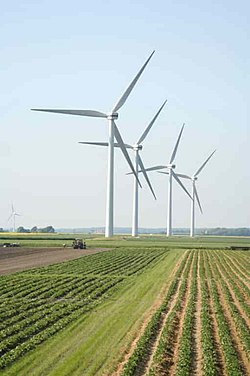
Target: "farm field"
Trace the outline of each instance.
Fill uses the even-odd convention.
[[[146,235],[142,235],[138,238],[133,238],[127,235],[117,235],[111,238],[105,238],[101,235],[91,234],[66,234],[62,233],[48,234],[39,234],[5,233],[0,233],[0,244],[7,242],[14,242],[19,243],[21,247],[40,248],[53,247],[62,248],[64,243],[68,247],[70,247],[74,238],[83,238],[87,241],[88,248],[94,248],[99,247],[103,248],[138,247],[159,247],[180,248],[184,249],[191,248],[196,248],[205,249],[203,248],[214,249],[223,248],[234,245],[241,246],[250,246],[250,237],[225,237],[201,236],[193,238],[185,236],[175,236],[168,238],[164,235],[156,235],[152,236]]]
[[[115,239],[115,249],[86,256],[58,264],[28,270],[10,275],[2,276],[0,285],[1,297],[0,304],[1,374],[7,375],[145,375],[250,375],[250,266],[249,251],[236,251],[221,249],[188,249],[170,247],[160,240],[154,247],[154,242],[139,241],[131,241]]]
[[[106,250],[109,248],[93,248],[86,250],[75,250],[71,248],[58,248],[54,247],[48,248],[36,248],[28,247],[30,248],[23,247],[17,248],[2,248],[0,251],[0,275],[10,274],[15,272],[20,271],[27,269],[53,264],[81,257],[85,255],[92,254]]]

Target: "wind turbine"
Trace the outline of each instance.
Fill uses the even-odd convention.
[[[143,147],[142,143],[145,139],[157,118],[165,105],[167,101],[166,99],[162,105],[141,136],[137,142],[133,145],[128,144],[124,144],[125,148],[134,150],[135,155],[134,162],[134,168],[136,175],[134,175],[134,183],[133,206],[132,230],[132,236],[138,236],[138,180],[139,182],[138,175],[139,166],[151,191],[156,200],[156,197],[153,189],[145,169],[141,158],[139,154]],[[104,142],[80,142],[78,143],[90,145],[104,146],[108,146],[108,143]],[[119,143],[114,143],[114,147],[120,147]]]
[[[175,158],[179,144],[184,127],[185,124],[183,124],[176,143],[171,156],[170,159],[169,164],[165,165],[155,166],[148,168],[144,169],[147,171],[159,170],[163,169],[167,169],[168,171],[167,173],[169,177],[168,186],[168,202],[167,223],[167,236],[171,236],[172,234],[172,183],[173,177],[177,182],[191,199],[193,198],[191,196],[181,181],[178,176],[174,171],[174,170],[176,166],[174,163]]]
[[[105,237],[109,237],[113,236],[113,217],[114,187],[114,138],[115,138],[125,157],[132,171],[136,175],[134,168],[127,151],[118,128],[115,123],[115,120],[118,119],[118,111],[125,103],[130,94],[137,82],[147,65],[153,55],[155,51],[153,51],[142,67],[137,74],[113,108],[111,112],[105,113],[93,110],[76,110],[54,109],[31,109],[37,111],[49,112],[66,114],[84,116],[92,117],[105,118],[108,120],[109,127],[108,154],[108,164],[107,187],[106,215],[106,222]]]
[[[214,150],[200,167],[195,173],[195,174],[191,176],[183,174],[175,174],[179,177],[188,179],[192,181],[192,192],[191,211],[191,218],[190,233],[190,237],[194,237],[195,233],[195,201],[197,200],[201,213],[202,213],[202,209],[200,201],[196,187],[196,182],[198,178],[198,176],[208,162],[215,152],[217,150]],[[161,173],[165,173],[167,172],[163,172]]]
[[[16,212],[14,208],[13,204],[12,202],[11,207],[12,211],[10,217],[8,219],[9,222],[13,217],[13,232],[15,232],[15,217],[18,216],[22,216]]]

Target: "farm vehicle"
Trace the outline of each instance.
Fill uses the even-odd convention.
[[[81,239],[74,239],[72,245],[73,249],[86,249],[86,245],[85,241],[84,241]]]
[[[20,244],[18,243],[12,243],[6,242],[2,244],[2,247],[6,248],[7,247],[20,247]]]

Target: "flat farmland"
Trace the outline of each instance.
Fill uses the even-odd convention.
[[[6,247],[8,248],[0,248],[0,275],[10,274],[15,272],[20,271],[27,269],[58,263],[77,258],[81,257],[85,255],[92,254],[103,251],[107,250],[107,248],[98,248],[83,250],[76,250],[68,248],[34,248],[30,247],[12,248]]]
[[[118,247],[108,251],[84,256],[77,259],[7,275],[1,277],[0,290],[1,294],[0,307],[1,368],[3,375],[103,375],[110,376],[149,375],[250,375],[250,305],[250,265],[249,252],[218,249],[184,249],[165,246],[163,241],[156,246],[143,240],[140,247],[125,247],[123,241],[117,243]]]

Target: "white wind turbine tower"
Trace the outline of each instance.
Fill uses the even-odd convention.
[[[197,201],[201,212],[202,214],[202,209],[200,201],[196,187],[196,182],[198,178],[198,176],[208,162],[215,152],[217,150],[214,150],[200,167],[195,173],[195,174],[191,176],[183,174],[175,174],[179,177],[188,179],[192,181],[192,192],[191,211],[191,218],[190,233],[190,237],[194,237],[195,233],[195,203],[197,199]]]
[[[8,219],[9,222],[12,218],[13,220],[13,231],[14,233],[16,229],[15,226],[15,217],[17,216],[21,216],[20,214],[16,212],[14,208],[13,203],[11,205],[11,209],[12,211],[10,217]]]
[[[174,171],[176,164],[175,166],[174,161],[177,151],[178,147],[184,127],[184,123],[179,134],[176,144],[174,148],[168,165],[164,165],[156,166],[150,168],[146,168],[146,171],[150,171],[164,169],[168,169],[167,173],[169,177],[168,188],[168,202],[167,223],[167,236],[171,236],[172,234],[172,179],[174,178],[177,182],[191,199],[193,198],[191,196],[185,187],[182,183],[177,175]]]
[[[155,51],[153,51],[121,97],[109,113],[105,113],[93,110],[78,110],[56,109],[31,109],[35,111],[40,111],[66,114],[84,116],[102,118],[107,118],[109,126],[108,155],[108,164],[107,187],[106,215],[106,223],[105,236],[108,237],[113,236],[113,217],[114,187],[114,136],[119,145],[130,167],[135,175],[136,175],[134,168],[127,151],[122,139],[121,135],[116,125],[114,120],[118,119],[118,110],[123,106],[130,94],[142,73],[146,67],[151,58]]]
[[[134,150],[135,155],[134,164],[134,168],[136,175],[134,175],[134,183],[133,206],[132,230],[132,236],[137,236],[138,234],[138,180],[139,182],[138,175],[139,166],[151,191],[156,200],[156,197],[153,189],[145,169],[141,158],[139,152],[143,147],[142,143],[145,139],[157,118],[165,105],[167,101],[165,101],[158,111],[145,130],[137,142],[133,145],[128,144],[124,144],[126,148]],[[90,145],[104,146],[108,146],[108,143],[102,142],[80,142],[78,143]],[[114,147],[118,147],[121,146],[117,143],[114,143]]]

